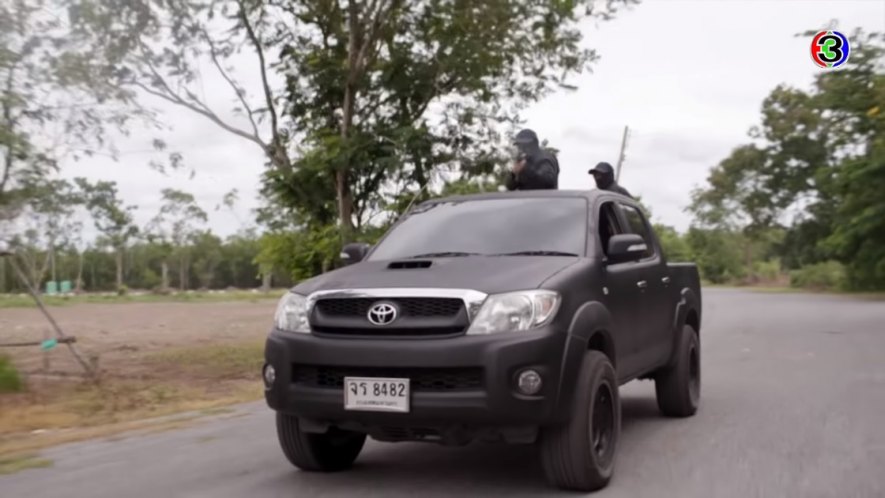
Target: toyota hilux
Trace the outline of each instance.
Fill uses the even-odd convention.
[[[349,469],[369,438],[383,442],[426,441],[459,446],[475,440],[537,445],[548,482],[560,488],[589,491],[605,487],[612,476],[621,423],[620,386],[638,378],[655,382],[657,403],[664,416],[687,417],[697,412],[700,396],[700,352],[701,292],[695,264],[668,262],[659,240],[640,205],[625,196],[603,191],[536,190],[446,197],[420,203],[393,224],[374,246],[351,244],[342,253],[347,265],[297,284],[280,300],[266,344],[263,374],[267,404],[276,412],[277,435],[284,454],[299,470],[328,472]]]

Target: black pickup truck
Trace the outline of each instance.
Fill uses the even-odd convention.
[[[423,202],[394,224],[375,246],[349,245],[342,255],[352,263],[297,285],[281,299],[266,345],[263,372],[267,404],[275,411],[278,436],[284,455],[298,468],[309,471],[336,471],[351,467],[368,437],[381,441],[430,441],[446,444],[466,444],[474,440],[538,445],[548,481],[561,488],[588,491],[605,487],[612,475],[621,422],[619,386],[634,379],[654,379],[659,409],[667,416],[693,416],[699,404],[701,296],[697,268],[689,263],[667,263],[657,237],[637,204],[624,196],[600,191],[539,190],[450,197]]]

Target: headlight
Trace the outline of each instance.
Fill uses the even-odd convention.
[[[306,297],[292,292],[287,292],[280,300],[277,307],[274,320],[276,328],[282,331],[304,333],[310,333],[310,327],[308,319],[308,301]]]
[[[552,319],[560,305],[560,296],[557,292],[545,290],[531,290],[503,294],[491,295],[486,299],[468,330],[467,335],[477,335],[528,330],[542,325]]]

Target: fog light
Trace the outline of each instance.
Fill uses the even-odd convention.
[[[265,364],[263,371],[263,376],[265,384],[268,388],[272,386],[275,381],[276,376],[274,367],[269,364]]]
[[[542,381],[541,375],[537,371],[529,369],[520,373],[518,377],[518,388],[521,393],[527,395],[534,395],[541,391]]]

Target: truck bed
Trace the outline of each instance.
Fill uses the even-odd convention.
[[[701,296],[699,272],[696,264],[688,262],[680,262],[678,263],[667,263],[668,268],[675,288],[682,292],[682,290],[687,288],[692,290],[700,301]]]

